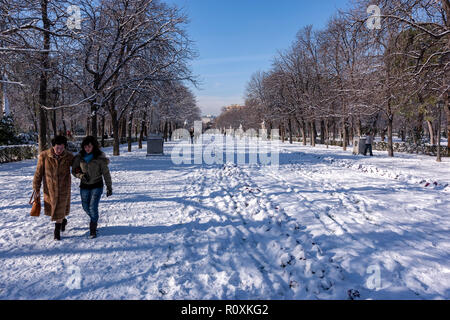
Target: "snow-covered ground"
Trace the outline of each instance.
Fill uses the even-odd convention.
[[[122,156],[113,158],[111,168],[115,195],[100,202],[99,239],[88,240],[88,219],[81,207],[77,181],[73,180],[72,207],[68,226],[61,242],[53,241],[53,226],[47,217],[32,218],[28,216],[32,179],[37,160],[0,165],[0,299],[350,299],[450,299],[450,161],[447,157],[440,165],[431,157],[399,154],[392,160],[383,152],[375,152],[375,158],[354,156],[335,147],[304,147],[299,144],[281,146],[279,167],[255,165],[217,164],[193,164],[175,165],[171,160],[170,151],[176,143],[167,143],[165,156],[146,157],[145,151],[122,152]],[[112,148],[105,151],[111,156]]]

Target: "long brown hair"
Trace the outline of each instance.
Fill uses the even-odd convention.
[[[102,153],[98,142],[96,138],[92,136],[86,136],[88,137],[84,138],[81,144],[81,149],[80,154],[85,157],[86,153],[84,149],[86,145],[92,144],[93,148],[93,150],[92,152],[94,156],[94,158],[98,158]]]

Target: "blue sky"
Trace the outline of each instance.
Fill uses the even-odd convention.
[[[297,32],[303,27],[311,24],[318,29],[324,27],[329,18],[339,9],[347,8],[348,0],[226,0],[165,0],[168,4],[172,3],[184,8],[190,19],[188,30],[190,37],[195,41],[199,59],[193,62],[193,70],[202,82],[200,90],[193,89],[203,114],[219,115],[222,107],[227,105],[244,103],[244,96],[246,85],[253,73],[257,71],[270,69],[272,59],[279,50],[287,49],[294,40]]]

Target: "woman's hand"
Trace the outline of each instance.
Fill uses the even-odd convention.
[[[83,162],[80,163],[80,167],[82,171],[82,172],[86,172],[88,171],[87,164]]]

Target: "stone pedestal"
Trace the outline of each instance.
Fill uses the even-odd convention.
[[[150,134],[147,139],[147,156],[159,155],[163,155],[164,153],[164,140],[162,136],[158,134]]]
[[[364,153],[366,141],[366,138],[360,138],[358,137],[354,139],[353,144],[353,154],[356,155],[363,155]]]

